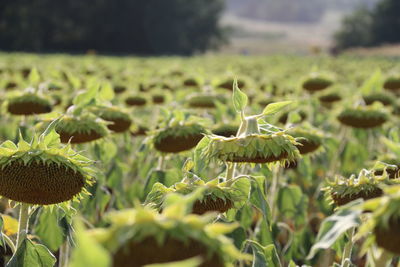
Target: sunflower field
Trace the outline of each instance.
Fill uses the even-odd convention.
[[[398,267],[400,256],[400,101],[400,67],[398,59],[343,56],[335,58],[324,56],[233,56],[161,57],[157,58],[11,54],[0,54],[1,125],[0,130],[0,264],[12,267],[126,267],[147,266],[156,267],[343,266]]]

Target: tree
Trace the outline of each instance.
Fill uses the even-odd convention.
[[[341,29],[335,34],[336,48],[343,49],[351,47],[379,45],[387,43],[396,43],[400,42],[400,16],[398,15],[400,11],[400,0],[381,0],[371,11],[366,8],[360,8],[352,14],[344,18],[343,20]]]
[[[396,43],[400,42],[400,5],[400,0],[384,0],[377,4],[373,13],[372,18],[373,22],[371,32],[372,30],[372,40],[373,44],[392,43]]]
[[[0,6],[0,50],[11,50],[43,52],[53,51],[70,52],[84,52],[90,48],[105,53],[165,54],[191,54],[195,52],[202,52],[210,48],[216,47],[223,39],[223,32],[218,25],[218,21],[224,7],[224,0],[144,0],[83,0],[79,1],[73,0],[2,0]]]

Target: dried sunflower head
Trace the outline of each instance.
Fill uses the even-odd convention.
[[[176,111],[176,112],[169,114],[169,118],[167,118],[165,124],[162,128],[158,129],[152,133],[151,142],[156,150],[165,153],[177,153],[185,151],[194,148],[203,137],[207,130],[197,121],[202,120],[191,115]]]
[[[301,154],[305,154],[312,153],[319,149],[322,145],[324,136],[321,132],[309,126],[306,127],[296,128],[288,132],[290,135],[296,138],[296,142],[300,144],[296,146]]]
[[[363,250],[365,251],[375,241],[378,246],[394,254],[400,255],[400,189],[400,185],[393,185],[383,188],[384,193],[381,197],[372,199],[367,201],[362,204],[361,208],[366,211],[370,212],[369,218],[359,228],[358,237],[366,236],[367,240],[365,240]],[[369,234],[373,231],[373,235]]]
[[[220,183],[218,178],[212,180],[208,182],[206,182],[197,177],[194,179],[188,179],[186,178],[170,187],[167,187],[161,183],[157,183],[153,186],[152,190],[148,195],[146,199],[145,204],[160,210],[163,206],[163,203],[167,195],[171,193],[176,193],[186,195],[191,193],[200,188],[202,189],[202,193],[199,197],[193,204],[191,213],[202,215],[207,212],[215,212],[222,213],[236,206],[241,206],[246,199],[247,195],[235,187],[234,182],[231,186],[227,186],[226,182]]]
[[[370,170],[363,169],[356,178],[355,174],[347,178],[337,176],[334,181],[329,182],[329,185],[323,190],[326,191],[327,197],[329,199],[338,206],[344,205],[356,199],[361,198],[365,200],[380,197],[383,193],[382,189],[385,185],[389,185],[398,184],[400,181],[396,179],[390,179],[385,169],[383,174],[379,176],[375,175],[373,170],[369,171]]]
[[[47,205],[56,204],[71,200],[79,196],[83,193],[87,193],[85,186],[90,185],[92,181],[93,170],[89,167],[94,163],[71,149],[70,145],[61,146],[59,136],[55,131],[46,130],[39,138],[36,134],[31,143],[26,142],[21,136],[17,145],[10,141],[6,141],[0,145],[0,195],[14,201],[36,205]]]
[[[384,111],[380,110],[373,105],[372,106],[364,107],[360,106],[355,108],[347,108],[342,111],[337,117],[340,122],[345,125],[355,128],[371,128],[378,127],[385,123],[389,119],[388,114]]]
[[[165,206],[162,212],[138,205],[135,209],[114,212],[108,217],[112,225],[106,229],[96,229],[91,231],[92,236],[96,239],[112,253],[113,266],[142,266],[148,264],[174,262],[198,256],[202,259],[201,267],[210,266],[232,266],[234,260],[249,259],[248,255],[244,255],[237,250],[230,239],[222,235],[235,229],[238,224],[210,223],[215,218],[214,214],[200,216],[192,214],[188,215],[186,206],[197,197],[195,192],[185,196],[171,194],[167,197]]]
[[[283,164],[293,161],[300,156],[296,145],[299,145],[294,138],[285,132],[277,128],[269,128],[274,130],[262,131],[258,130],[259,126],[256,121],[249,120],[247,132],[235,137],[226,137],[214,135],[205,136],[207,144],[204,148],[202,154],[208,159],[217,159],[225,162],[248,163],[264,163],[279,162]],[[252,132],[252,127],[257,128]]]
[[[325,89],[329,87],[333,84],[333,80],[327,75],[321,73],[313,72],[315,73],[311,73],[307,78],[306,77],[302,83],[302,88],[307,91],[312,92],[320,91]]]
[[[385,80],[383,85],[384,89],[390,90],[393,91],[398,91],[400,88],[400,77],[398,76],[392,76],[390,77],[389,77]]]
[[[6,102],[7,106],[7,109],[10,114],[17,115],[30,115],[48,113],[52,111],[52,107],[51,100],[41,94],[30,88],[28,88],[25,92],[21,93],[11,94],[8,98]]]
[[[94,115],[95,114],[102,119],[111,123],[107,125],[108,129],[114,132],[118,133],[128,131],[132,123],[132,119],[130,117],[129,113],[115,106],[102,106],[100,107],[96,107],[93,111]]]
[[[84,143],[94,141],[104,137],[108,134],[108,130],[104,121],[98,118],[94,115],[90,113],[86,113],[80,116],[70,115],[65,115],[56,126],[56,131],[60,134],[61,142],[63,143],[67,143],[69,142],[73,144]]]

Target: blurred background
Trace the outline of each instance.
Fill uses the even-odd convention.
[[[400,55],[400,0],[189,0],[80,0],[0,0],[0,50],[50,53],[54,52],[81,53],[156,55],[189,55],[206,52],[215,53],[244,54],[295,53],[299,54],[329,52],[335,54],[347,51],[363,54],[379,54]]]

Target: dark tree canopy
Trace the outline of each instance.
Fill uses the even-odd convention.
[[[102,0],[5,0],[1,0],[0,5],[0,50],[7,50],[46,52],[84,52],[89,49],[93,49],[103,53],[162,54],[190,54],[196,52],[202,52],[219,44],[223,38],[222,32],[218,25],[218,21],[224,7],[224,0]]]
[[[395,43],[400,43],[400,0],[381,0],[371,11],[365,8],[361,8],[348,16],[344,18],[341,29],[335,35],[336,44],[337,48],[342,49],[361,46],[370,46]]]

